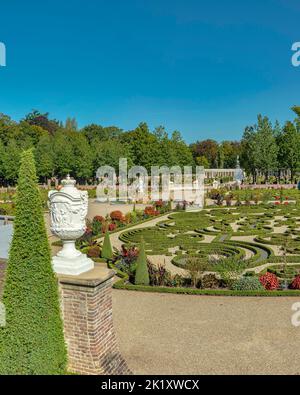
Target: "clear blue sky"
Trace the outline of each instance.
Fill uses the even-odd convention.
[[[289,108],[295,104],[300,104],[300,69],[291,66],[291,47],[293,42],[300,41],[300,0],[129,0],[42,0],[9,0],[0,4],[0,40],[7,46],[7,68],[0,67],[0,111],[19,119],[33,108],[49,112],[52,117],[63,120],[68,116],[76,116],[80,126],[93,122],[105,125],[115,125],[127,129],[133,128],[141,121],[146,121],[151,128],[163,124],[169,131],[179,129],[188,142],[209,137],[219,140],[240,138],[245,126],[255,122],[257,113],[263,113],[282,122],[294,118]]]

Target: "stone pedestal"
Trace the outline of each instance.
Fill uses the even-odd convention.
[[[131,373],[119,351],[116,339],[113,325],[112,308],[112,284],[114,272],[100,266],[100,264],[95,264],[95,269],[77,276],[66,276],[58,275],[60,287],[65,337],[68,350],[68,367],[70,372],[92,375],[101,375],[105,374],[112,375],[122,375]]]

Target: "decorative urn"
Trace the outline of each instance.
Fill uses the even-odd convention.
[[[50,219],[51,223],[50,228],[52,233],[63,241],[63,248],[52,260],[53,268],[56,273],[70,275],[78,275],[93,269],[94,265],[93,261],[76,249],[75,245],[75,241],[85,233],[86,229],[86,223],[85,221],[88,209],[88,195],[86,191],[80,191],[75,187],[76,181],[71,179],[69,175],[61,182],[62,188],[56,191],[50,191],[48,197],[48,204],[50,212]]]

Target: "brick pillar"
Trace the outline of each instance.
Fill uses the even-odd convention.
[[[107,374],[111,375],[118,374],[129,374],[131,373],[125,361],[120,354],[116,340],[113,324],[112,311],[112,284],[114,272],[102,267],[96,263],[94,269],[88,272],[78,276],[65,276],[59,275],[60,291],[63,316],[65,337],[68,350],[68,367],[70,372],[93,375],[98,375]]]

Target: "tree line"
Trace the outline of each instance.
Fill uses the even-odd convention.
[[[241,165],[255,182],[258,175],[262,173],[267,181],[270,172],[276,172],[279,178],[287,169],[293,179],[300,165],[300,107],[292,107],[297,117],[293,122],[287,121],[282,127],[277,121],[273,126],[267,116],[258,115],[257,124],[246,127],[241,141],[224,141],[220,143],[212,139],[197,141],[189,145],[184,141],[179,131],[174,131],[170,136],[164,127],[160,126],[151,131],[146,123],[142,122],[133,130],[125,131],[115,126],[104,127],[97,124],[91,124],[79,129],[75,118],[68,118],[64,123],[50,118],[48,113],[44,113],[34,110],[17,123],[8,116],[0,113],[0,185],[12,185],[16,183],[22,151],[33,147],[36,162],[37,172],[40,182],[45,182],[49,179],[64,177],[68,172],[81,183],[94,182],[96,171],[101,165],[108,165],[118,168],[119,158],[123,157],[128,159],[128,166],[136,165],[145,166],[150,172],[151,166],[203,166],[207,168],[235,168],[239,155]]]

